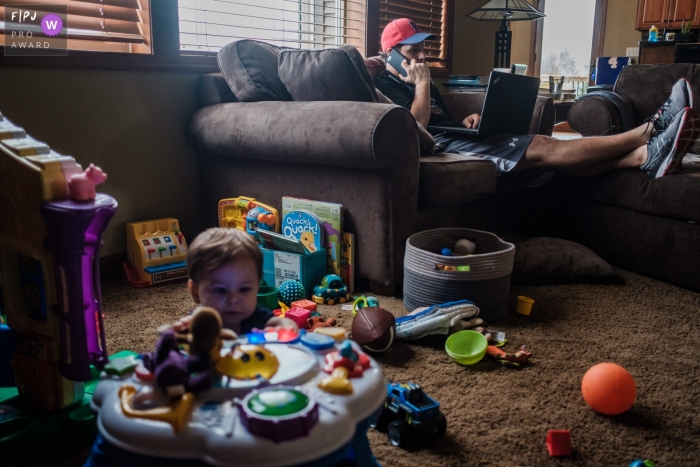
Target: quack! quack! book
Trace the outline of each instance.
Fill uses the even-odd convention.
[[[304,210],[313,213],[321,220],[325,233],[325,248],[327,248],[327,272],[341,276],[342,256],[342,249],[341,245],[342,239],[343,209],[342,204],[304,199],[291,197],[282,197],[282,214],[285,215],[291,211],[296,210]]]
[[[325,248],[325,232],[322,222],[314,213],[303,210],[294,210],[284,214],[281,227],[281,232],[284,236],[298,239],[305,248],[311,253],[319,251]]]

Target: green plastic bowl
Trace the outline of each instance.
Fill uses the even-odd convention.
[[[474,364],[481,360],[485,355],[488,344],[486,337],[482,334],[478,332],[470,330],[463,330],[452,335],[446,340],[445,349],[449,356],[458,363],[464,365],[469,365]]]

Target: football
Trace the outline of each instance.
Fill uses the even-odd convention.
[[[363,307],[357,311],[357,313],[353,320],[351,328],[351,338],[366,350],[371,352],[380,353],[387,352],[391,347],[395,338],[396,328],[395,319],[393,315],[384,309],[377,307]]]

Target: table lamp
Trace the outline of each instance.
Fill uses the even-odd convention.
[[[513,21],[536,20],[545,17],[545,14],[536,9],[524,0],[490,0],[485,3],[467,15],[467,16],[480,21],[501,21],[501,27],[496,33],[494,68],[510,68],[510,63],[511,41],[512,32],[508,30],[507,21]]]

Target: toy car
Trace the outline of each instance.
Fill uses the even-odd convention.
[[[347,286],[343,284],[342,280],[338,275],[330,274],[324,277],[320,285],[314,287],[313,292],[312,299],[315,303],[332,305],[336,303],[344,303],[350,299]]]
[[[387,383],[387,397],[384,409],[372,427],[380,431],[386,431],[392,444],[404,448],[412,445],[422,439],[438,437],[445,434],[447,426],[446,417],[441,413],[439,403],[424,393],[421,387],[414,383]]]

